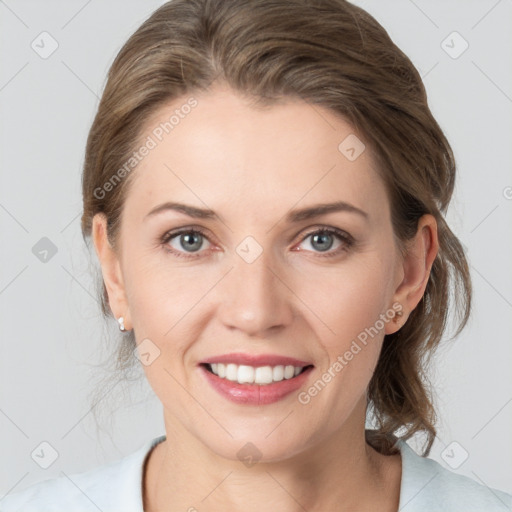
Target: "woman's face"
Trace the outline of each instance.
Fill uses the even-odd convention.
[[[140,355],[149,382],[163,405],[167,434],[210,449],[216,454],[234,460],[245,453],[264,460],[279,460],[309,449],[343,432],[347,435],[363,428],[366,403],[365,391],[376,365],[384,335],[399,329],[391,319],[405,271],[393,235],[388,198],[370,155],[349,125],[329,110],[294,99],[267,109],[255,109],[230,90],[218,86],[207,93],[184,97],[161,109],[148,123],[142,139],[150,148],[137,166],[122,214],[117,284],[108,284],[111,307],[117,316],[124,316],[126,329],[134,328]],[[230,378],[212,375],[205,362],[222,363]],[[175,202],[205,213],[189,216],[183,210],[161,207]],[[319,214],[308,210],[331,203],[345,204]],[[291,379],[286,366],[308,367],[306,371]],[[256,376],[267,384],[239,384],[229,378],[252,380]],[[222,364],[215,369],[222,374]]]

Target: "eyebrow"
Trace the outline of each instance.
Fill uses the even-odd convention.
[[[310,219],[319,216],[335,212],[345,212],[357,214],[367,220],[369,217],[368,213],[344,201],[339,201],[331,203],[318,204],[300,209],[294,210],[288,213],[285,218],[286,222],[290,223],[294,223]],[[154,207],[145,217],[145,219],[156,215],[166,211],[176,211],[193,218],[204,219],[215,219],[220,220],[220,218],[213,210],[200,208],[176,202],[167,202]]]

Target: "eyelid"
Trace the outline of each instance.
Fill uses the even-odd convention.
[[[161,240],[168,239],[176,236],[180,234],[185,233],[196,232],[201,234],[206,238],[210,239],[209,230],[202,226],[196,225],[188,225],[183,227],[175,228],[171,229],[167,231],[161,236]]]
[[[311,228],[307,228],[307,232],[303,235],[300,241],[304,241],[307,237],[313,234],[320,232],[326,232],[334,234],[346,240],[355,241],[353,237],[349,233],[342,229],[331,226],[323,225],[318,225]]]

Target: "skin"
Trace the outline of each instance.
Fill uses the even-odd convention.
[[[126,329],[134,329],[137,344],[148,337],[161,353],[144,371],[163,408],[167,440],[156,447],[148,457],[144,479],[144,506],[146,511],[240,511],[278,510],[283,511],[397,511],[400,491],[401,457],[381,455],[364,442],[366,389],[376,365],[384,336],[399,330],[422,297],[438,247],[436,223],[432,215],[423,216],[403,258],[393,235],[388,198],[368,148],[355,161],[349,161],[337,147],[355,129],[331,111],[293,98],[267,109],[257,109],[229,88],[218,83],[207,92],[193,95],[199,103],[139,164],[122,213],[119,243],[115,250],[107,242],[103,215],[94,216],[93,238],[114,316],[124,316]],[[257,406],[231,403],[210,387],[197,364],[209,357],[233,352],[286,355],[311,362],[315,367],[302,390],[307,390],[357,338],[397,301],[403,307],[403,316],[396,323],[388,320],[380,331],[308,404],[299,403],[296,392],[273,404]],[[284,222],[289,210],[342,199],[367,213],[368,218],[344,210],[295,223]],[[144,219],[150,209],[170,200],[216,211],[221,219],[194,219],[172,210]],[[176,237],[164,244],[160,240],[166,232],[185,227],[202,228],[206,235],[199,251],[193,252]],[[326,227],[339,228],[354,238],[352,247],[334,235],[328,258],[308,234]],[[142,141],[188,99],[188,95],[161,108],[147,123]],[[246,236],[252,236],[263,250],[260,256],[249,264],[235,251]],[[246,468],[236,454],[249,441],[263,454],[257,464]],[[169,246],[189,260],[165,251]]]

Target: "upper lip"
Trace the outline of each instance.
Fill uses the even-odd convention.
[[[202,361],[203,364],[213,364],[217,363],[243,365],[258,367],[266,366],[291,365],[295,367],[303,367],[311,365],[311,363],[305,361],[290,357],[273,354],[261,354],[257,355],[253,354],[234,353],[210,357]]]

